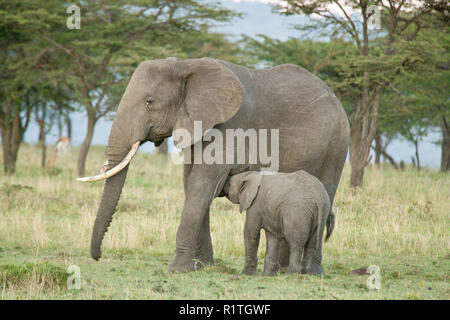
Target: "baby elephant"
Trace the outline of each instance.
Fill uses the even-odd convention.
[[[279,253],[282,240],[286,241],[290,250],[288,273],[298,273],[323,274],[323,269],[321,265],[322,255],[322,241],[324,229],[330,208],[330,202],[328,194],[320,181],[303,170],[291,173],[278,173],[271,175],[263,175],[256,171],[250,171],[231,176],[227,179],[223,191],[227,198],[232,202],[240,205],[240,212],[247,210],[244,233],[245,243],[245,261],[244,274],[255,274],[257,266],[257,254],[261,228],[265,230],[267,243],[263,275],[276,275],[279,268]],[[333,226],[328,226],[327,237],[329,237]]]

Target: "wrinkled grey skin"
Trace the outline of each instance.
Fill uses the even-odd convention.
[[[291,173],[280,173],[273,175],[263,175],[259,172],[246,172],[232,176],[227,181],[223,190],[229,200],[234,203],[240,204],[240,212],[247,210],[244,233],[245,245],[245,265],[242,273],[250,275],[255,273],[257,268],[257,254],[260,237],[260,230],[264,229],[266,233],[266,252],[263,275],[276,275],[280,267],[279,258],[282,241],[286,241],[290,250],[288,273],[323,274],[322,262],[322,241],[324,229],[330,208],[329,196],[320,181],[302,170]]]
[[[333,93],[321,80],[302,68],[292,65],[283,65],[264,70],[253,70],[223,61],[206,58],[181,61],[173,58],[142,62],[134,72],[122,98],[111,129],[107,150],[108,170],[124,158],[133,143],[151,141],[158,145],[176,129],[185,128],[193,134],[193,121],[203,121],[203,132],[213,127],[223,132],[227,129],[279,129],[280,155],[279,172],[290,172],[302,169],[317,177],[324,185],[332,202],[338,185],[347,153],[349,138],[348,120],[340,103]],[[213,250],[211,242],[209,222],[209,210],[212,200],[220,194],[227,176],[241,172],[259,169],[267,165],[259,164],[249,165],[247,159],[245,164],[185,164],[183,178],[185,194],[184,206],[176,238],[176,255],[168,270],[179,272],[189,271],[213,263]],[[91,256],[97,260],[101,255],[101,243],[113,216],[126,176],[127,166],[122,172],[107,179],[96,218],[91,243]],[[287,263],[288,249],[285,243],[282,248],[282,262]],[[205,148],[210,142],[199,140],[200,148]],[[194,143],[183,150],[194,149]]]

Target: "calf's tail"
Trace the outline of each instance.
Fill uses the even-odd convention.
[[[326,241],[328,240],[332,233],[335,225],[335,216],[332,210],[330,210],[329,214],[326,221],[326,228],[327,230],[325,240]]]

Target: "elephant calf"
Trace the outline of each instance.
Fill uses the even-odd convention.
[[[298,273],[323,274],[323,269],[321,265],[322,255],[322,240],[324,229],[330,208],[330,202],[329,197],[323,185],[318,179],[304,171],[300,170],[292,173],[279,173],[271,175],[263,175],[257,171],[246,172],[231,176],[227,179],[223,191],[226,197],[232,202],[240,205],[240,212],[247,210],[244,233],[245,243],[245,264],[243,274],[255,274],[257,266],[257,255],[261,227],[266,233],[267,244],[263,275],[276,275],[280,265],[280,247],[282,241],[287,241],[290,251],[287,273]],[[333,226],[328,226],[327,239],[330,235]]]

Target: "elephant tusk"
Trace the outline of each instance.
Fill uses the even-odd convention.
[[[137,152],[138,149],[141,141],[137,141],[137,142],[133,144],[130,150],[123,160],[117,165],[109,170],[105,172],[95,176],[78,178],[77,177],[77,181],[86,182],[91,182],[106,179],[118,173],[128,165]]]

